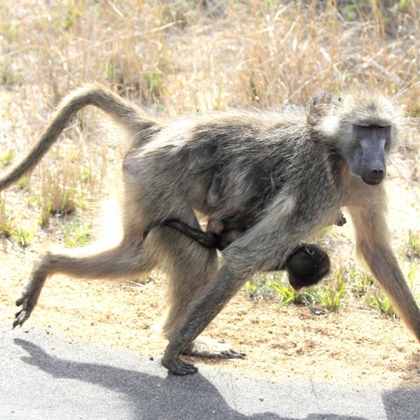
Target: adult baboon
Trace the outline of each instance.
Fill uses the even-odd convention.
[[[46,278],[56,273],[89,278],[112,278],[133,276],[153,268],[160,259],[166,258],[170,277],[170,308],[163,332],[169,340],[162,362],[172,373],[184,375],[196,372],[196,367],[180,360],[181,353],[221,357],[244,357],[225,344],[195,340],[253,272],[269,269],[275,260],[282,265],[297,246],[309,236],[334,222],[341,207],[346,206],[355,227],[357,249],[411,331],[420,341],[420,311],[406,283],[391,248],[386,220],[386,197],[383,183],[386,170],[386,156],[397,140],[402,120],[399,107],[376,90],[363,87],[343,91],[340,95],[322,95],[306,107],[290,106],[278,111],[235,111],[197,114],[166,123],[154,122],[135,106],[100,86],[88,84],[65,98],[38,142],[26,158],[0,182],[0,190],[6,188],[35,166],[55,141],[70,119],[78,110],[90,104],[102,109],[128,133],[129,158],[124,163],[136,162],[137,174],[125,173],[122,209],[123,239],[114,247],[98,252],[76,251],[48,252],[40,258],[22,295],[16,303],[23,308],[17,313],[14,326],[23,324],[34,309]],[[231,214],[239,220],[252,221],[252,226],[223,251],[223,266],[217,271],[216,251],[209,249],[169,228],[157,229],[143,242],[142,235],[147,226],[159,220],[177,219],[199,229],[195,210],[216,220],[224,220]],[[207,205],[207,196],[216,174],[219,200],[215,208]]]
[[[330,261],[328,256],[324,250],[316,244],[309,244],[301,243],[281,266],[275,261],[268,271],[274,271],[287,270],[290,285],[296,290],[315,285],[330,272]],[[238,229],[237,225],[231,230],[221,222],[210,219],[208,223],[206,232],[193,228],[178,220],[170,219],[148,227],[142,235],[145,239],[152,229],[157,227],[168,226],[173,228],[188,236],[207,248],[214,249],[223,250],[239,237],[245,233],[245,229]],[[341,213],[341,217],[344,218]]]

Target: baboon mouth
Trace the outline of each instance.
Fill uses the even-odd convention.
[[[380,184],[384,179],[384,177],[379,179],[367,179],[363,177],[362,176],[362,180],[365,184],[373,186],[376,185]]]

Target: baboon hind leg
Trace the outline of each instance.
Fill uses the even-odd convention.
[[[94,247],[81,248],[76,250],[62,250],[62,252],[48,252],[41,257],[35,267],[21,297],[16,301],[16,305],[22,307],[20,311],[16,313],[13,327],[20,326],[29,318],[36,305],[46,280],[49,276],[59,273],[71,276],[90,279],[103,278],[125,278],[146,272],[150,270],[155,266],[157,262],[147,254],[140,241],[135,241],[123,240],[120,244],[112,248],[100,251],[93,251]]]
[[[207,249],[193,240],[176,231],[166,227],[155,232],[161,235],[159,239],[168,257],[169,269],[169,308],[163,331],[166,338],[170,341],[172,336],[177,332],[185,319],[186,312],[191,302],[207,283],[211,281],[217,270],[217,252],[213,249]],[[244,354],[236,351],[227,343],[200,336],[183,349],[183,354],[214,358],[242,358]]]

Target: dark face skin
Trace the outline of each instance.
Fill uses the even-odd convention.
[[[391,137],[391,127],[369,126],[367,127],[354,125],[352,129],[353,131],[353,136],[357,141],[353,143],[359,146],[353,150],[344,153],[344,157],[349,165],[352,173],[355,175],[360,176],[364,183],[371,185],[376,185],[380,183],[384,180],[386,173],[386,165],[385,156]]]

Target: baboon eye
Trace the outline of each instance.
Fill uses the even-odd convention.
[[[375,130],[388,130],[392,127],[385,125],[375,125],[367,124],[369,125],[358,124],[354,124],[354,128],[362,130],[370,130],[368,129]]]

